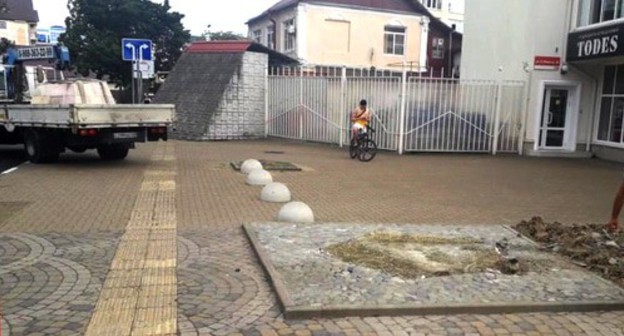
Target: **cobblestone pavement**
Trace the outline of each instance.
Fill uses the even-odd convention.
[[[349,159],[346,150],[319,144],[302,144],[278,141],[250,142],[184,143],[178,147],[179,172],[178,205],[180,228],[204,228],[208,226],[239,225],[244,222],[274,220],[280,205],[258,204],[259,188],[246,188],[243,176],[234,174],[228,162],[250,158],[290,161],[308,168],[303,172],[273,173],[275,181],[286,183],[291,190],[295,199],[308,203],[314,211],[316,220],[322,222],[377,223],[424,223],[515,224],[519,221],[539,214],[547,220],[566,223],[581,222],[605,222],[608,218],[613,197],[622,179],[621,165],[598,160],[558,159],[479,155],[438,155],[414,154],[400,157],[394,153],[383,153],[369,164]],[[285,154],[265,154],[267,150]]]
[[[240,228],[241,223],[273,220],[280,206],[258,201],[260,188],[245,186],[243,176],[229,168],[229,162],[251,157],[291,161],[305,167],[304,173],[274,173],[275,180],[287,183],[296,198],[311,204],[319,221],[397,223],[513,223],[534,215],[564,222],[603,221],[621,177],[620,166],[608,162],[455,155],[414,155],[399,157],[394,154],[382,154],[368,165],[349,160],[346,151],[322,145],[289,143],[280,141],[254,142],[174,143],[176,160],[175,193],[178,238],[177,297],[178,331],[183,334],[282,335],[334,335],[367,334],[372,335],[443,334],[576,334],[621,335],[624,328],[624,312],[577,314],[542,314],[386,317],[284,321],[272,292]],[[0,286],[3,335],[71,335],[84,333],[112,264],[120,237],[129,225],[146,170],[159,167],[148,159],[159,145],[141,145],[123,162],[100,162],[94,154],[63,156],[60,163],[53,165],[24,165],[16,172],[0,177]],[[285,154],[264,154],[281,150]]]
[[[91,315],[114,253],[120,233],[111,231],[88,234],[67,234],[49,233],[37,236],[24,233],[0,234],[0,301],[3,317],[3,332],[12,335],[69,335],[82,333]]]

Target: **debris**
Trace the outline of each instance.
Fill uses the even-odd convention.
[[[572,260],[574,261],[570,261],[574,264],[581,267],[585,267],[584,268],[588,266],[587,264],[582,262],[576,261]]]
[[[585,268],[615,282],[624,288],[624,262],[618,262],[624,253],[624,231],[608,233],[603,224],[565,225],[556,222],[550,223],[545,222],[539,217],[535,217],[528,221],[524,221],[514,226],[515,230],[524,236],[543,244],[545,250],[561,254],[569,258],[574,264]]]
[[[614,241],[607,241],[609,242],[605,242],[604,245],[607,246],[616,248],[620,248],[620,246]]]

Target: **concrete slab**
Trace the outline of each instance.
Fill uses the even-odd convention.
[[[504,226],[457,225],[319,224],[254,223],[244,226],[248,236],[275,288],[287,318],[298,318],[418,314],[511,313],[526,312],[599,311],[624,309],[624,289],[566,261],[555,255],[542,252],[536,245]],[[352,241],[368,234],[381,232],[443,239],[449,238],[480,242],[483,247],[494,249],[496,242],[507,241],[509,253],[532,265],[523,275],[502,274],[491,269],[450,273],[444,276],[432,276],[424,271],[422,276],[398,276],[390,271],[344,261],[327,251],[337,244]]]

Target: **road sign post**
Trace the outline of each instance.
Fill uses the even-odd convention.
[[[141,61],[152,61],[152,49],[153,45],[151,40],[143,39],[124,38],[121,43],[122,51],[122,59],[125,61],[129,61],[133,62],[132,73],[132,81],[133,103],[141,103],[143,91],[142,85],[143,78],[140,66]],[[135,84],[135,75],[138,77],[136,85]]]

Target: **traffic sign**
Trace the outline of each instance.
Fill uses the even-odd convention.
[[[133,61],[137,60],[152,61],[152,41],[145,39],[140,39],[124,38],[121,43],[122,47],[122,57],[124,61]]]
[[[137,79],[139,78],[139,71],[141,75],[140,78],[143,79],[149,79],[154,78],[155,74],[154,67],[154,61],[139,61],[138,67],[139,69],[134,71],[134,78]]]

